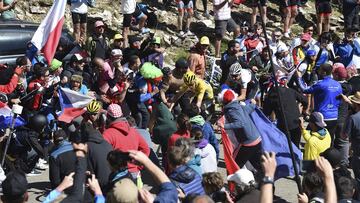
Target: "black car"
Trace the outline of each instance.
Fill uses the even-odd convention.
[[[27,42],[30,42],[39,25],[39,24],[24,21],[16,20],[0,20],[0,64],[4,64],[13,65],[17,57],[25,55]],[[63,29],[61,38],[60,43],[64,48],[60,55],[58,54],[57,58],[61,60],[65,58],[69,58],[67,55],[70,53],[74,53],[74,49],[80,50],[80,47],[75,43],[73,38],[67,29]]]

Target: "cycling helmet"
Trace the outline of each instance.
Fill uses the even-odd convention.
[[[47,119],[44,115],[40,114],[37,114],[35,115],[30,118],[29,125],[30,128],[38,132],[40,132],[44,129],[47,124]]]
[[[86,108],[87,110],[87,112],[92,113],[97,113],[101,110],[102,106],[100,102],[95,100],[92,101],[88,104]]]
[[[175,66],[177,69],[187,69],[189,66],[187,60],[185,58],[181,58],[177,60]]]
[[[235,63],[230,66],[229,74],[232,75],[237,75],[241,74],[242,68],[242,67],[239,63]]]
[[[186,85],[188,86],[193,84],[196,78],[195,74],[191,71],[188,71],[184,74],[183,78],[185,85]]]

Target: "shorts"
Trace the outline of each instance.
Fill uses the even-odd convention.
[[[83,24],[87,23],[87,13],[82,14],[78,13],[76,13],[72,12],[72,18],[73,24]]]
[[[222,39],[224,36],[226,31],[231,32],[233,32],[238,26],[235,21],[231,18],[227,20],[215,20],[215,35],[216,39]]]
[[[316,3],[316,10],[317,14],[319,14],[323,16],[328,16],[330,15],[332,11],[330,2],[320,2]]]
[[[123,27],[130,27],[131,23],[132,17],[136,18],[138,20],[142,18],[145,14],[142,12],[138,6],[136,6],[135,11],[131,14],[124,14],[123,23]]]
[[[186,4],[185,5],[184,1],[181,0],[177,2],[178,11],[181,12],[185,10],[190,13],[192,13],[193,9],[193,1],[191,0]]]
[[[282,0],[282,5],[283,3],[282,7],[285,8],[291,7],[292,8],[296,8],[300,5],[300,1],[298,0]]]
[[[251,2],[250,6],[253,7],[257,7],[257,2],[259,2],[258,0],[251,0]],[[261,7],[265,7],[267,3],[267,0],[260,0],[260,4]]]

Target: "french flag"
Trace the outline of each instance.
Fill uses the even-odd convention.
[[[67,0],[55,0],[47,15],[38,28],[35,33],[31,41],[34,46],[43,53],[46,60],[50,64],[55,54],[61,35],[62,29],[64,22],[64,17]]]
[[[59,93],[59,97],[61,109],[62,110],[60,116],[59,114],[58,120],[66,123],[70,123],[73,119],[81,115],[86,111],[86,107],[94,98],[91,97],[66,88],[60,88]]]
[[[13,117],[13,114],[10,108],[8,107],[6,103],[0,102],[0,129],[4,129],[12,127],[11,126],[12,121]],[[13,127],[17,127],[22,126],[26,124],[25,120],[19,116],[17,116],[15,122],[15,126]]]

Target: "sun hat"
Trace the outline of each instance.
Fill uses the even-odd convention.
[[[358,91],[353,95],[349,96],[349,98],[351,101],[352,102],[358,104],[360,104],[360,92]]]
[[[235,182],[237,185],[243,188],[251,185],[255,183],[255,179],[253,173],[247,169],[239,169],[239,170],[235,172],[235,173],[228,176],[227,179],[229,181]]]

